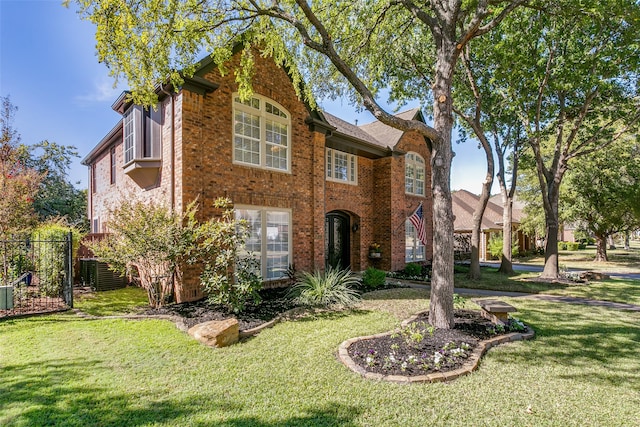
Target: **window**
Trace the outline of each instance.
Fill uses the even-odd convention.
[[[357,156],[332,149],[326,149],[326,176],[328,180],[357,184]]]
[[[256,95],[247,101],[241,101],[238,96],[234,94],[234,162],[283,171],[290,171],[290,140],[289,136],[290,122],[290,116],[283,108],[267,98]]]
[[[125,166],[135,161],[143,161],[151,159],[161,159],[162,106],[159,104],[154,107],[144,108],[138,105],[133,105],[124,113],[123,120],[123,154]]]
[[[417,231],[413,224],[407,219],[405,222],[405,262],[410,262],[421,261],[425,260],[425,247],[420,241],[417,234]]]
[[[110,182],[111,184],[115,184],[116,180],[116,151],[114,146],[110,150]]]
[[[412,152],[408,152],[405,157],[405,193],[424,196],[425,192],[425,162],[423,158],[417,154]]]
[[[236,219],[245,219],[249,224],[251,233],[245,244],[246,256],[250,253],[260,261],[262,280],[272,280],[284,277],[291,262],[291,243],[290,239],[291,219],[291,211],[268,208],[245,207],[236,207],[235,212]]]

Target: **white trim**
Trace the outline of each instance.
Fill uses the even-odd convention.
[[[426,179],[426,163],[423,157],[417,153],[413,152],[408,152],[405,156],[405,194],[409,194],[419,196],[425,196]],[[413,171],[412,183],[413,189],[412,191],[407,191],[407,169],[412,167]],[[420,182],[423,189],[421,193],[416,191],[417,187]],[[420,168],[422,171],[422,180],[418,179],[417,175]]]
[[[239,95],[238,93],[232,93],[232,127],[231,131],[232,139],[232,162],[235,164],[284,173],[291,173],[291,166],[293,149],[292,148],[292,135],[291,116],[290,112],[277,102],[269,98],[258,94],[254,94],[251,99],[259,101],[259,108],[236,102]],[[236,121],[236,110],[259,117],[259,122],[260,138],[259,139],[249,137],[245,135],[238,135],[259,143],[259,163],[246,162],[236,158],[236,133],[235,129]],[[267,147],[270,145],[276,146],[278,144],[273,144],[267,141],[267,120],[286,127],[287,135],[287,139],[285,147],[287,157],[286,162],[286,169],[267,166]],[[267,103],[278,109],[282,113],[286,115],[285,117],[267,112]]]
[[[353,154],[330,148],[326,148],[325,155],[325,179],[329,181],[352,185],[358,185],[358,156]],[[334,168],[336,160],[336,153],[339,153],[347,157],[346,175],[347,179],[346,180],[333,177]]]
[[[293,243],[292,245],[293,216],[292,209],[282,208],[267,206],[241,205],[234,205],[234,217],[237,218],[237,210],[250,210],[259,212],[261,228],[260,233],[260,270],[262,281],[280,280],[287,275],[273,278],[267,278],[267,274],[268,236],[267,238],[268,230],[265,225],[267,221],[267,212],[280,212],[288,214],[288,233],[287,244],[288,250],[287,254],[288,258],[287,269],[293,262]]]

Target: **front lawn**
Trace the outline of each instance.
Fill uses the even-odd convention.
[[[550,283],[533,280],[541,273],[525,272],[517,272],[511,277],[497,272],[497,268],[487,267],[482,268],[482,279],[473,281],[467,278],[468,266],[456,266],[455,281],[455,286],[468,289],[476,289],[531,293],[539,293],[593,299],[640,305],[640,281],[615,278],[584,283]]]
[[[85,320],[70,313],[0,322],[0,426],[56,425],[61,426],[290,426],[543,425],[573,426],[596,425],[639,425],[640,419],[640,324],[638,314],[605,309],[518,299],[504,299],[519,309],[517,316],[535,328],[537,339],[500,346],[486,354],[478,371],[447,384],[414,384],[410,386],[364,380],[336,361],[337,346],[347,338],[389,330],[399,325],[399,318],[415,310],[427,308],[426,292],[412,289],[398,289],[369,294],[361,308],[349,312],[319,315],[296,321],[283,322],[236,346],[215,350],[200,345],[168,321]]]

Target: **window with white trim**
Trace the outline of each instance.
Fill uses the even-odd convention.
[[[290,171],[290,115],[282,106],[267,98],[255,94],[249,101],[241,101],[239,96],[234,93],[234,150],[233,159],[235,163],[247,164],[274,170]]]
[[[326,176],[327,180],[349,183],[353,184],[357,184],[357,156],[333,149],[327,148],[326,151]]]
[[[405,193],[424,196],[425,192],[425,162],[423,158],[416,153],[410,152],[405,155]]]
[[[418,237],[417,231],[414,225],[409,220],[405,220],[405,262],[425,261],[425,247],[422,243]]]
[[[245,243],[246,257],[250,254],[260,261],[262,280],[273,280],[285,277],[288,268],[291,262],[291,211],[282,209],[253,207],[249,206],[235,206],[235,219],[243,219],[247,221],[250,227],[250,236]]]
[[[142,161],[152,159],[161,159],[162,108],[161,103],[153,107],[146,108],[139,105],[132,105],[123,115],[123,157],[125,166],[135,161]]]

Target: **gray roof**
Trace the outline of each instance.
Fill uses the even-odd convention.
[[[323,112],[324,117],[328,123],[336,128],[336,132],[385,148],[393,149],[404,133],[404,131],[391,127],[377,120],[371,123],[358,126],[354,124],[347,122],[327,112]],[[420,119],[420,108],[414,108],[395,115],[396,117],[407,120]]]
[[[375,138],[369,134],[365,132],[359,127],[343,120],[327,112],[322,112],[327,122],[331,125],[335,127],[337,132],[372,144],[382,146],[386,148],[387,144],[383,144]]]
[[[360,128],[375,139],[392,148],[397,144],[404,133],[404,131],[391,127],[379,121],[375,121],[371,123],[362,125],[361,124]],[[415,108],[398,113],[394,116],[406,120],[414,120],[419,116],[420,108]]]

